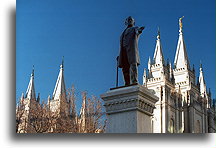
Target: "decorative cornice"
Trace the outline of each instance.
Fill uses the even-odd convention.
[[[101,97],[105,102],[104,106],[105,106],[107,115],[108,114],[110,114],[122,112],[134,110],[137,110],[143,112],[148,115],[153,115],[153,111],[155,107],[155,104],[158,100],[159,99],[146,88],[140,85],[134,85],[136,86],[132,86],[116,89],[109,91],[101,96]]]
[[[155,106],[149,103],[143,99],[135,98],[131,98],[129,99],[122,100],[116,101],[118,100],[113,100],[112,102],[106,103],[104,105],[106,109],[107,114],[109,114],[121,112],[134,110],[138,110],[144,112],[149,115],[153,115],[153,111],[155,107]]]

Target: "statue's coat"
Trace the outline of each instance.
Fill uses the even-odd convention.
[[[142,32],[139,27],[130,27],[125,29],[120,38],[120,51],[118,63],[118,67],[122,68],[126,64],[135,64],[139,65],[140,64],[140,60],[138,48],[138,42],[139,36]]]

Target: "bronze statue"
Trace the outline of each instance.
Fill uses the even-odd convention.
[[[134,19],[130,16],[126,19],[125,24],[127,27],[123,32],[120,38],[120,52],[118,60],[118,67],[121,68],[124,76],[125,85],[136,84],[138,83],[138,65],[140,64],[140,60],[138,48],[138,40],[140,35],[145,27],[134,27],[135,23]]]
[[[182,22],[182,20],[184,17],[183,15],[180,19],[179,17],[179,26],[181,30],[183,26]]]

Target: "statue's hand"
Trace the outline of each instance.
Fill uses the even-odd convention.
[[[145,27],[143,26],[138,29],[138,34],[141,34]]]
[[[139,28],[141,29],[139,30],[144,30],[145,28],[145,26],[143,26]]]

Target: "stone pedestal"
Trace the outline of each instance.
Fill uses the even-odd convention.
[[[153,111],[155,107],[155,104],[158,100],[158,98],[154,95],[146,88],[144,86],[138,85],[133,85],[135,86],[131,86],[113,89],[100,96],[104,100],[105,104],[104,105],[106,109],[107,118],[108,118],[107,124],[106,133],[151,133],[152,131],[151,122],[151,118],[153,114]]]

